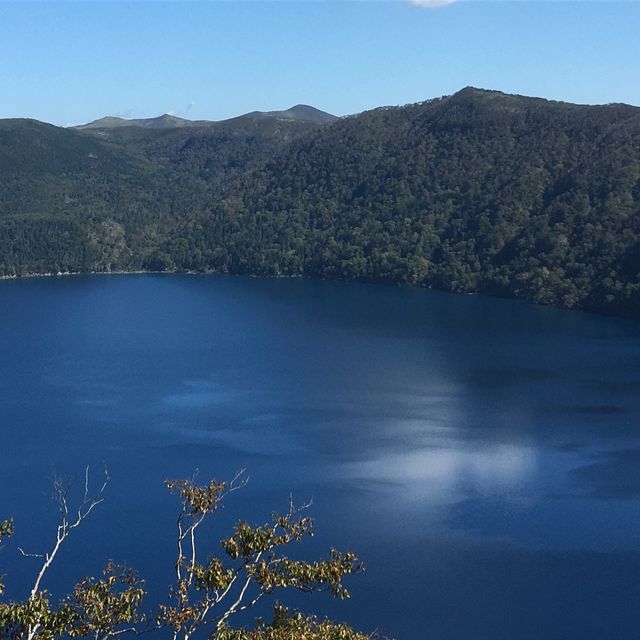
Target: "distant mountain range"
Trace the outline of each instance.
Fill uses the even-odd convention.
[[[468,88],[456,94],[401,107],[384,107],[340,119],[303,104],[280,112],[255,112],[220,122],[190,121],[168,115],[142,120],[106,118],[68,130],[26,119],[0,120],[0,276],[40,273],[147,270],[191,271],[340,278],[413,285],[521,298],[535,302],[640,317],[640,108],[620,104],[585,106]]]
[[[101,129],[107,129],[119,127],[139,127],[159,129],[182,127],[205,126],[211,124],[211,121],[192,121],[169,114],[164,114],[158,117],[143,119],[128,119],[112,116],[107,116],[83,125],[79,125],[71,128],[82,130]]]
[[[168,129],[184,127],[206,127],[219,125],[228,121],[190,120],[170,114],[164,114],[158,117],[143,119],[127,119],[111,116],[107,116],[86,124],[73,127],[80,130],[103,129],[110,129],[118,127],[140,127],[154,129]],[[337,117],[308,105],[299,104],[283,111],[272,111],[268,112],[254,111],[229,120],[236,121],[240,119],[253,120],[273,119],[277,120],[296,121],[317,124],[323,124],[335,121]]]

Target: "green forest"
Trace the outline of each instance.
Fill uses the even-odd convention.
[[[640,108],[619,104],[584,106],[468,88],[450,96],[401,107],[384,107],[338,120],[304,106],[298,111],[251,114],[223,122],[161,127],[94,123],[88,128],[65,129],[31,120],[0,120],[0,276],[40,273],[132,271],[184,271],[361,280],[521,298],[533,302],[640,318]]]

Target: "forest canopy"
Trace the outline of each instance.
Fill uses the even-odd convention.
[[[453,95],[403,107],[381,108],[350,117],[320,122],[270,117],[234,120],[202,126],[156,129],[128,126],[111,129],[64,129],[29,120],[0,120],[0,276],[42,273],[151,270],[300,276],[385,282],[521,298],[538,303],[640,317],[640,108],[624,105],[584,106],[468,88]]]

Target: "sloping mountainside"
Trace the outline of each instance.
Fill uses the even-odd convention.
[[[541,303],[640,317],[640,109],[626,105],[580,106],[468,88],[449,97],[397,108],[383,108],[335,121],[313,121],[254,113],[208,127],[149,128],[130,126],[74,132],[27,121],[0,121],[0,270],[7,274],[49,270],[169,269],[358,279],[518,297]]]
[[[536,302],[640,316],[640,109],[624,105],[581,106],[468,89],[450,97],[400,108],[383,108],[341,120],[289,145],[283,154],[264,165],[260,172],[242,178],[232,197],[242,197],[242,206],[230,205],[237,226],[231,236],[224,210],[209,221],[211,238],[225,238],[218,247],[228,261],[218,266],[235,271],[301,273],[315,277],[348,278],[426,285],[458,292],[477,292],[520,297]]]
[[[220,121],[190,121],[166,115],[155,118],[140,120],[127,120],[109,117],[75,128],[106,142],[111,142],[127,150],[133,155],[140,154],[147,160],[170,171],[171,175],[166,179],[193,185],[194,181],[201,183],[196,188],[218,189],[237,174],[261,164],[290,142],[322,125],[338,120],[335,116],[306,105],[297,105],[285,111],[253,112],[231,119]]]
[[[145,159],[170,168],[183,174],[187,172],[192,177],[197,177],[217,185],[228,182],[235,173],[245,170],[269,159],[282,147],[317,128],[322,122],[306,119],[270,117],[268,113],[259,115],[249,114],[229,120],[212,123],[206,126],[189,127],[159,128],[130,126],[104,129],[94,129],[84,132],[105,142],[109,142],[128,150],[132,154],[142,154]]]
[[[187,224],[196,236],[198,227],[193,225],[209,212],[227,183],[240,172],[246,171],[269,158],[281,147],[318,126],[309,120],[241,117],[204,127],[196,126],[155,127],[131,125],[83,130],[61,128],[27,119],[0,120],[0,276],[31,273],[81,272],[175,268],[175,264],[192,263],[202,269],[209,269],[208,261],[196,252],[186,257],[183,238],[176,237],[176,228],[184,229]]]
[[[231,120],[248,119],[261,120],[268,119],[293,120],[318,124],[324,124],[338,120],[336,116],[320,110],[308,105],[299,104],[287,110],[266,112],[258,111],[251,112]]]
[[[92,270],[100,267],[101,244],[112,242],[108,237],[114,229],[119,237],[125,232],[115,220],[126,220],[130,229],[139,229],[158,222],[167,214],[168,206],[159,204],[156,197],[162,183],[160,174],[156,167],[142,158],[73,132],[36,121],[34,120],[0,120],[0,274]],[[130,252],[119,239],[119,244],[129,258]],[[133,233],[130,239],[131,245],[137,245]]]
[[[175,116],[170,114],[164,114],[158,117],[143,119],[127,119],[119,117],[107,116],[83,125],[79,125],[73,128],[80,130],[110,129],[114,128],[131,127],[138,127],[154,129],[162,129],[182,127],[188,127],[208,125],[210,121],[193,121]]]
[[[99,132],[110,129],[136,127],[148,129],[168,129],[188,127],[214,127],[232,123],[236,123],[242,120],[282,120],[303,122],[317,124],[324,124],[339,119],[335,116],[308,105],[299,104],[286,110],[265,112],[255,111],[227,120],[218,121],[198,120],[190,120],[170,114],[164,114],[158,117],[141,119],[129,119],[113,116],[107,116],[86,124],[73,127],[78,130],[93,131]]]

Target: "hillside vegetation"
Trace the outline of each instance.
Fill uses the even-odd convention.
[[[467,88],[452,96],[403,107],[382,108],[338,120],[282,117],[283,112],[253,114],[204,126],[148,127],[130,126],[69,131],[30,121],[0,121],[0,274],[19,274],[34,271],[94,271],[118,269],[186,270],[357,279],[517,297],[546,304],[640,317],[640,108],[625,105],[583,106]]]

